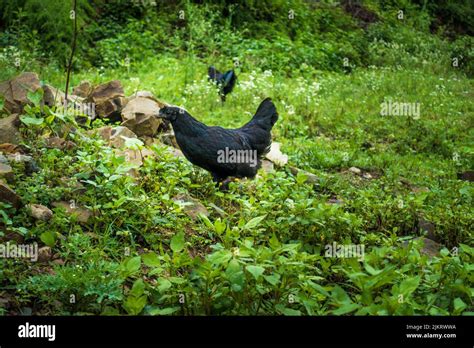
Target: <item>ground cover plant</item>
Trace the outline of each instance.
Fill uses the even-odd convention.
[[[9,0],[0,3],[0,79],[8,84],[1,88],[0,173],[0,256],[0,315],[32,314],[53,315],[473,315],[473,160],[474,73],[473,5],[468,1],[425,2],[421,1],[267,1],[255,2],[211,1],[77,1],[77,11],[71,16],[72,2]],[[150,133],[134,124],[136,137],[117,127],[126,126],[125,109],[141,91],[148,91],[154,104],[164,102],[185,108],[207,125],[235,128],[250,120],[261,101],[270,96],[280,113],[271,135],[288,159],[267,161],[254,180],[236,180],[224,192],[213,184],[211,175],[180,156],[164,123]],[[79,28],[72,68],[69,95],[87,79],[91,89],[76,104],[94,102],[96,118],[88,117],[87,109],[61,108],[61,94],[66,82],[75,19]],[[238,77],[234,90],[222,102],[218,88],[206,75],[211,64],[223,71],[233,69]],[[87,99],[95,88],[118,79],[124,95],[107,96],[116,109],[105,118],[99,99]],[[7,86],[24,72],[36,72],[39,83],[17,84],[24,94],[12,104]],[[37,260],[5,255],[8,245],[38,245]],[[48,103],[46,86],[55,87],[53,101]],[[122,137],[103,136],[107,131],[122,132]],[[12,114],[20,113],[14,126],[9,123]]]

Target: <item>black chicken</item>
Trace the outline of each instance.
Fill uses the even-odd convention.
[[[229,177],[243,177],[254,178],[261,165],[261,159],[270,150],[271,142],[271,129],[279,117],[275,106],[270,98],[266,98],[260,105],[252,119],[239,129],[227,129],[217,126],[210,127],[196,120],[184,109],[173,106],[167,106],[161,109],[158,117],[163,118],[171,122],[178,144],[186,158],[194,164],[210,172],[217,183],[221,183]]]
[[[219,72],[213,65],[208,68],[208,76],[210,80],[215,81],[219,88],[219,93],[221,97],[222,102],[224,102],[226,98],[226,95],[230,93],[233,89],[235,85],[237,78],[234,70],[230,70],[224,73]]]

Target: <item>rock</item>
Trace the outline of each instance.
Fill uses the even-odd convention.
[[[288,155],[284,154],[280,151],[280,148],[281,144],[277,142],[273,142],[271,145],[271,148],[269,152],[266,156],[266,158],[275,164],[279,166],[287,165],[288,161]]]
[[[327,202],[329,204],[333,204],[340,205],[344,204],[344,201],[341,200],[336,198],[329,198]]]
[[[61,177],[59,180],[59,184],[64,187],[71,189],[73,191],[78,194],[82,194],[86,192],[87,190],[83,184],[77,181],[77,179],[75,178]]]
[[[367,172],[363,173],[362,177],[366,179],[371,179],[373,178],[371,174]]]
[[[53,213],[48,207],[38,204],[31,204],[30,206],[29,204],[30,215],[37,220],[47,221],[51,219],[53,215]]]
[[[431,239],[422,237],[417,237],[413,239],[408,241],[404,241],[402,245],[406,247],[412,241],[416,241],[421,240],[423,246],[421,250],[420,248],[420,252],[431,257],[437,256],[439,255],[439,251],[444,247],[440,244]]]
[[[26,72],[10,80],[4,82],[0,84],[0,94],[5,100],[4,109],[11,113],[22,113],[25,105],[32,104],[28,97],[28,92],[35,92],[41,88],[40,81],[36,73]]]
[[[136,134],[126,127],[122,126],[118,126],[111,129],[111,133],[109,140],[109,145],[116,148],[120,148],[124,146],[126,139],[124,138],[137,138]]]
[[[356,167],[350,167],[349,170],[349,172],[351,172],[355,174],[360,175],[361,173],[361,169],[360,169]]]
[[[184,158],[186,158],[185,157],[181,150],[178,149],[171,146],[165,145],[164,146],[166,147],[166,151],[170,153],[173,156],[177,158],[181,157]]]
[[[173,147],[179,149],[179,146],[176,140],[176,138],[174,132],[171,130],[170,132],[164,133],[160,135],[160,141],[165,144]]]
[[[160,109],[160,104],[154,100],[147,98],[137,97],[130,100],[129,101],[122,111],[123,126],[125,126],[134,132],[138,137],[143,136],[154,136],[162,122],[162,119],[156,117]]]
[[[122,126],[110,127],[112,126],[105,126],[93,130],[88,132],[90,134],[96,133],[110,146],[117,148],[121,148],[124,146],[126,138],[137,138],[136,134],[126,127]]]
[[[126,175],[127,175],[133,178],[139,178],[139,172],[138,168],[143,165],[143,161],[146,157],[150,156],[154,156],[154,152],[145,148],[140,150],[126,149],[115,149],[114,151],[116,156],[119,157],[124,156],[127,164],[132,164],[136,166],[136,168],[132,168],[127,171]]]
[[[32,156],[22,154],[20,153],[15,153],[11,154],[8,154],[7,157],[8,161],[13,162],[22,163],[31,162],[35,160],[31,157]]]
[[[429,188],[427,187],[420,187],[412,186],[411,188],[412,192],[417,193],[430,192]]]
[[[269,173],[273,172],[274,170],[274,166],[273,162],[269,161],[264,159],[263,161],[262,159],[262,168],[264,172]]]
[[[89,131],[89,134],[93,133],[97,133],[102,139],[108,143],[112,135],[112,127],[110,126],[105,126]]]
[[[419,217],[418,220],[418,227],[419,231],[423,231],[426,232],[428,238],[432,239],[436,239],[435,232],[436,229],[434,224],[431,222],[421,217]]]
[[[194,220],[198,218],[200,214],[207,216],[209,216],[209,213],[206,207],[198,200],[192,197],[188,194],[179,194],[173,198],[173,201],[179,205],[183,206],[183,211],[190,217]]]
[[[9,162],[23,163],[24,167],[24,172],[26,175],[30,175],[35,172],[38,172],[40,169],[37,164],[35,160],[31,156],[25,155],[18,153],[16,153],[12,154],[6,155]]]
[[[415,238],[415,240],[422,240],[424,246],[421,250],[421,252],[431,257],[437,256],[442,248],[442,245],[428,238],[424,238],[420,237],[419,238]]]
[[[46,262],[50,260],[52,256],[51,248],[47,246],[44,246],[38,249],[38,261],[41,262]]]
[[[14,190],[13,190],[5,183],[1,181],[0,182],[0,201],[5,202],[12,205],[12,206],[16,208],[20,207],[21,203],[21,198],[16,194]]]
[[[470,182],[474,181],[474,171],[470,170],[471,171],[467,171],[460,173],[457,174],[457,178],[460,180],[470,181]]]
[[[52,137],[47,139],[46,140],[46,147],[49,148],[54,148],[62,150],[70,150],[77,146],[74,142],[58,137]]]
[[[83,98],[87,98],[92,92],[92,86],[90,82],[88,81],[81,81],[81,83],[77,86],[73,88],[73,90],[72,94]]]
[[[50,107],[57,106],[62,106],[64,105],[65,97],[65,93],[49,85],[45,85],[41,88],[43,88],[43,103],[48,106]]]
[[[19,144],[21,140],[21,136],[19,131],[20,121],[18,114],[13,114],[5,118],[0,118],[0,143],[10,143],[15,145]]]
[[[16,232],[8,230],[4,231],[4,236],[2,237],[0,237],[0,243],[5,243],[10,241],[14,241],[18,244],[23,244],[24,240],[24,237],[20,234]]]
[[[123,88],[120,81],[116,80],[100,85],[94,88],[90,94],[83,102],[90,103],[95,103],[95,113],[98,117],[103,118],[119,119],[120,113],[122,109],[126,104],[126,100],[124,94]]]
[[[138,92],[134,93],[133,97],[139,97],[155,99],[154,95],[151,92],[147,91],[136,91]]]
[[[61,202],[53,202],[52,205],[57,208],[61,208],[66,210],[66,213],[71,215],[76,216],[77,221],[83,223],[87,223],[91,216],[93,215],[92,212],[85,208],[81,207],[69,202],[63,201],[59,201]]]
[[[54,259],[52,262],[57,265],[61,266],[65,265],[65,261],[62,259],[57,258],[59,259]]]
[[[2,143],[4,144],[0,144],[0,152],[7,154],[22,153],[24,152],[22,148],[19,146],[14,144],[8,143]]]
[[[9,182],[13,181],[14,177],[14,173],[12,167],[9,165],[4,163],[0,163],[0,179],[3,178],[7,180]]]
[[[302,173],[303,174],[307,177],[305,181],[305,183],[312,184],[316,184],[319,182],[319,178],[316,175],[301,169],[291,166],[290,165],[290,170],[293,175],[298,175],[298,173]]]

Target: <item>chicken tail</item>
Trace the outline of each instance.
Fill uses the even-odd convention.
[[[252,124],[256,124],[269,132],[278,119],[279,115],[278,114],[275,106],[270,97],[266,99],[262,101],[257,110],[254,116],[248,125]]]
[[[208,78],[211,80],[217,81],[222,74],[213,66],[210,66],[208,69]]]

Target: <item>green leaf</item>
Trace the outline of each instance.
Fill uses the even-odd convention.
[[[463,310],[467,308],[467,304],[463,302],[463,300],[459,297],[454,300],[454,314],[456,315],[460,314]]]
[[[29,91],[28,90],[27,97],[35,106],[40,106],[43,95],[43,90],[42,88],[38,88],[35,92]]]
[[[231,284],[232,288],[232,290],[237,292],[242,291],[245,280],[244,273],[240,264],[236,259],[232,259],[229,263],[225,273],[227,278]]]
[[[149,267],[159,267],[161,264],[158,256],[155,252],[151,252],[146,254],[141,255],[143,260],[144,264]]]
[[[332,299],[338,304],[344,304],[351,303],[351,300],[349,296],[344,289],[337,285],[336,285],[332,291]]]
[[[129,296],[124,303],[123,306],[127,313],[133,315],[137,315],[141,313],[147,302],[147,297],[145,296],[136,297],[134,296]]]
[[[212,230],[214,230],[214,226],[207,216],[204,215],[204,214],[200,214],[198,215],[200,219],[204,222],[206,226]]]
[[[275,274],[271,275],[265,275],[263,276],[266,281],[272,285],[275,286],[279,283],[280,277],[280,275],[278,274]]]
[[[360,307],[360,305],[355,303],[347,303],[349,304],[345,304],[337,309],[332,311],[332,314],[337,315],[343,315],[352,312]]]
[[[400,284],[399,289],[400,293],[406,296],[416,290],[419,285],[420,281],[420,276],[410,278],[406,279]]]
[[[158,286],[157,287],[158,291],[161,293],[169,289],[172,285],[172,284],[169,280],[162,278],[160,278],[157,282]]]
[[[53,232],[49,231],[42,233],[40,236],[41,241],[46,245],[50,247],[53,247],[55,244],[55,235]]]
[[[213,253],[208,256],[207,258],[212,264],[217,265],[225,264],[232,258],[233,254],[228,250],[220,250],[218,251]]]
[[[278,311],[280,313],[287,316],[300,316],[301,314],[302,313],[298,310],[293,309],[282,306],[284,305],[278,304],[275,307]]]
[[[249,230],[254,228],[257,227],[266,216],[267,215],[262,215],[264,216],[261,216],[254,218],[247,222],[243,228]]]
[[[139,149],[139,148],[144,146],[144,144],[140,139],[136,138],[131,138],[123,136],[120,136],[125,140],[124,145],[125,147],[133,149]]]
[[[169,315],[174,313],[180,310],[180,307],[174,307],[162,308],[158,308],[154,307],[156,308],[151,308],[147,310],[147,313],[150,315]]]
[[[255,266],[251,265],[246,267],[247,271],[253,275],[256,280],[263,274],[265,270],[264,268],[260,266]]]
[[[145,284],[143,281],[143,279],[137,279],[134,283],[130,292],[129,291],[129,295],[137,297],[142,296],[144,293],[145,288]]]
[[[130,275],[131,274],[135,273],[140,269],[141,263],[141,257],[139,256],[135,256],[137,257],[133,257],[126,262],[126,269]]]
[[[33,125],[37,126],[42,124],[44,120],[43,118],[37,118],[29,116],[23,115],[20,117],[21,122],[28,126]]]
[[[301,171],[300,170],[297,174],[296,179],[297,184],[302,185],[300,184],[304,184],[307,181],[308,177],[308,176]]]
[[[174,235],[172,239],[171,240],[170,246],[172,251],[176,253],[182,250],[183,250],[185,242],[184,236],[184,232],[181,231]]]
[[[225,222],[224,222],[219,219],[218,219],[214,222],[214,226],[215,232],[219,235],[220,235],[225,231],[226,227],[227,227]]]

